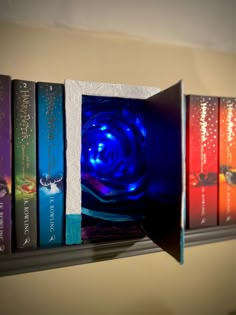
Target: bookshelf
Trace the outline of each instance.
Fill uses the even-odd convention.
[[[101,243],[85,244],[74,246],[65,246],[48,249],[39,249],[14,252],[11,257],[0,257],[0,277],[32,272],[47,270],[84,264],[102,261],[128,257],[160,252],[163,250],[152,242],[147,236],[141,239],[135,239],[116,241]],[[229,225],[227,226],[222,226],[207,228],[186,231],[185,242],[185,247],[200,245],[236,239],[236,225]]]
[[[142,239],[135,239],[95,244],[85,244],[77,246],[66,246],[50,249],[39,249],[14,253],[11,257],[0,257],[0,276],[5,276],[25,273],[77,265],[120,258],[135,256],[153,253],[162,252],[161,248],[156,246],[149,238],[146,237]],[[227,226],[223,227],[206,228],[197,230],[187,231],[186,234],[186,247],[205,244],[227,240],[236,239],[236,226]]]
[[[0,258],[0,276],[6,276],[65,267],[101,261],[159,252],[163,250],[150,239],[145,237],[141,239],[127,239],[116,241],[110,241],[102,243],[89,243],[76,246],[64,246],[48,249],[41,249],[18,251],[13,253],[12,256]],[[236,225],[222,226],[192,230],[186,231],[185,244],[186,247],[228,240],[236,239]],[[175,109],[182,104],[182,84],[178,82],[177,86],[170,87],[174,89],[170,98],[164,90],[164,96],[161,97],[161,101],[154,103],[160,106],[165,105],[164,108],[171,108],[173,113],[172,103],[174,94],[176,100],[173,104]],[[165,205],[163,214],[158,214],[153,213],[154,221],[161,222],[162,226],[155,228],[154,232],[161,230],[161,228],[168,226],[170,212]],[[173,216],[171,224],[171,229],[173,226],[178,236],[177,243],[178,247],[180,243],[179,230],[179,225],[181,214],[179,212]],[[181,111],[177,108],[177,113],[174,117],[180,117],[176,124],[178,130],[181,130],[181,115],[177,115]],[[181,187],[182,178],[179,178],[179,184],[174,187]],[[173,156],[173,153],[168,152],[167,156]],[[161,91],[154,99],[158,98],[162,93]],[[163,241],[163,237],[159,235],[159,240]],[[168,236],[167,241],[173,236]],[[175,132],[173,128],[171,135]],[[180,143],[178,138],[176,143]],[[168,164],[168,172],[170,167]]]

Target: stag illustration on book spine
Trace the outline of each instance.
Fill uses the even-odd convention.
[[[40,181],[40,191],[44,192],[47,195],[53,195],[64,192],[63,191],[63,176],[61,175],[50,176],[47,174],[43,174],[40,178],[39,183]]]

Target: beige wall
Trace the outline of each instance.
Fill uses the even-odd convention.
[[[173,315],[193,314],[228,315],[236,311],[236,241],[229,241],[186,249],[185,266],[180,266],[165,253],[153,254],[43,272],[0,278],[0,314],[25,315],[47,314],[88,315],[96,314],[109,315],[115,314],[130,315],[142,314]],[[158,86],[164,88],[183,78],[187,92],[216,95],[236,96],[235,74],[236,70],[236,55],[229,55],[201,50],[162,45],[126,37],[122,35],[100,34],[71,30],[59,30],[30,28],[5,24],[0,24],[0,73],[11,74],[13,78],[61,82],[66,78],[94,81]]]

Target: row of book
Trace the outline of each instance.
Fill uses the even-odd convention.
[[[231,97],[215,97],[191,95],[187,97],[187,161],[187,200],[188,228],[195,228],[208,226],[232,224],[236,224],[236,98]]]
[[[118,239],[144,235],[143,222],[147,205],[154,211],[164,207],[170,211],[180,211],[179,194],[186,189],[180,186],[183,181],[181,151],[182,137],[179,133],[181,122],[181,108],[186,106],[176,93],[176,100],[180,100],[178,110],[171,89],[164,93],[167,105],[177,109],[174,122],[169,117],[169,112],[164,106],[161,114],[162,96],[158,97],[159,88],[136,87],[66,80],[65,84],[12,80],[10,76],[0,75],[0,255],[9,255],[13,249],[19,249],[79,244],[83,241]],[[191,95],[186,98],[187,118],[186,132],[187,138],[186,148],[187,160],[187,229],[236,223],[236,98],[219,98]],[[175,217],[177,231],[180,223],[181,214]],[[152,107],[157,98],[160,112]],[[162,134],[162,139],[156,142],[156,133]],[[163,116],[167,123],[162,125]]]
[[[15,248],[22,248],[44,246],[50,242],[57,244],[62,244],[64,239],[64,230],[63,226],[64,216],[64,199],[63,195],[64,175],[64,86],[60,84],[38,83],[22,80],[11,80],[10,76],[0,75],[0,211],[0,253],[10,254],[13,242]],[[57,211],[56,216],[53,209]]]

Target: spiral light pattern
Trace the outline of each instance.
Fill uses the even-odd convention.
[[[81,171],[82,185],[83,192],[91,194],[97,201],[105,203],[113,203],[119,201],[132,200],[136,200],[144,195],[143,187],[145,179],[145,165],[144,156],[146,131],[143,118],[128,107],[114,110],[108,110],[101,112],[91,111],[85,112],[83,117],[82,138]]]

